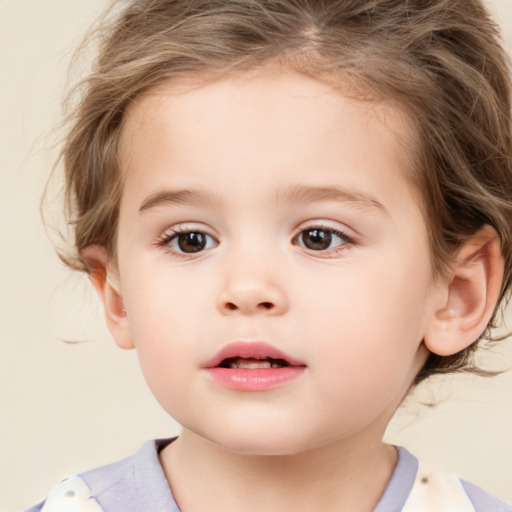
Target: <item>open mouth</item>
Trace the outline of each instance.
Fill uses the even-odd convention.
[[[274,369],[307,366],[301,361],[297,360],[274,346],[264,342],[234,342],[225,346],[204,364],[204,368],[241,369]]]
[[[279,358],[272,358],[268,357],[262,358],[229,357],[222,360],[218,366],[219,368],[240,369],[277,369],[287,367],[291,366],[286,360]]]
[[[269,391],[279,388],[300,378],[308,366],[302,361],[295,359],[276,347],[264,342],[256,341],[254,342],[234,342],[225,346],[206,362],[203,367],[209,378],[220,386],[242,392],[258,392]]]

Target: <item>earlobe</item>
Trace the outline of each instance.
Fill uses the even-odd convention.
[[[435,312],[424,338],[424,344],[431,352],[441,356],[448,356],[461,351],[478,339],[484,331],[493,313],[499,298],[503,278],[504,264],[500,249],[500,243],[495,231],[490,226],[485,226],[463,244],[443,283],[443,302]]]
[[[102,246],[87,246],[81,251],[81,255],[89,270],[89,276],[94,287],[103,305],[106,322],[108,328],[118,346],[124,349],[133,349],[134,345],[124,304],[117,274],[109,271],[106,251]]]

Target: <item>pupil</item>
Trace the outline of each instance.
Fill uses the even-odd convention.
[[[198,252],[204,249],[206,245],[206,238],[204,234],[196,232],[191,232],[187,233],[178,235],[178,244],[180,248],[183,252],[190,253]]]
[[[323,250],[327,249],[330,245],[332,240],[332,234],[327,231],[319,229],[312,229],[305,232],[303,239],[305,246],[310,249],[317,250]]]

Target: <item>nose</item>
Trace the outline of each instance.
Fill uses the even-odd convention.
[[[217,306],[221,313],[228,315],[233,314],[239,314],[252,315],[256,314],[275,315],[280,315],[286,312],[289,306],[287,295],[276,271],[272,270],[269,262],[253,265],[246,263],[241,265],[230,265],[226,273],[226,277],[217,299]]]

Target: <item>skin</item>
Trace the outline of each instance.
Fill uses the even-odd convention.
[[[105,305],[109,327],[121,348],[136,348],[148,385],[165,410],[184,427],[181,437],[161,452],[162,465],[183,512],[199,511],[208,495],[211,510],[332,510],[369,511],[376,505],[396,465],[396,450],[382,443],[383,431],[427,357],[430,338],[434,347],[451,328],[450,318],[460,314],[470,290],[468,278],[434,280],[418,195],[407,176],[405,141],[410,127],[397,109],[350,99],[321,82],[294,73],[270,71],[226,78],[184,91],[168,84],[141,97],[129,112],[124,129],[120,157],[125,178],[118,232],[118,260],[108,282],[92,277]],[[203,365],[229,342],[259,340],[273,345],[306,365],[300,376],[271,391],[245,392],[227,388],[212,380]],[[208,243],[202,251],[185,254],[174,231],[202,233]],[[332,238],[328,249],[307,246],[311,229],[320,228]],[[201,192],[171,201],[168,193],[182,190]],[[490,236],[466,251],[469,256],[489,245]],[[343,191],[337,194],[311,195],[311,188]],[[456,302],[450,302],[453,282],[457,284]]]

